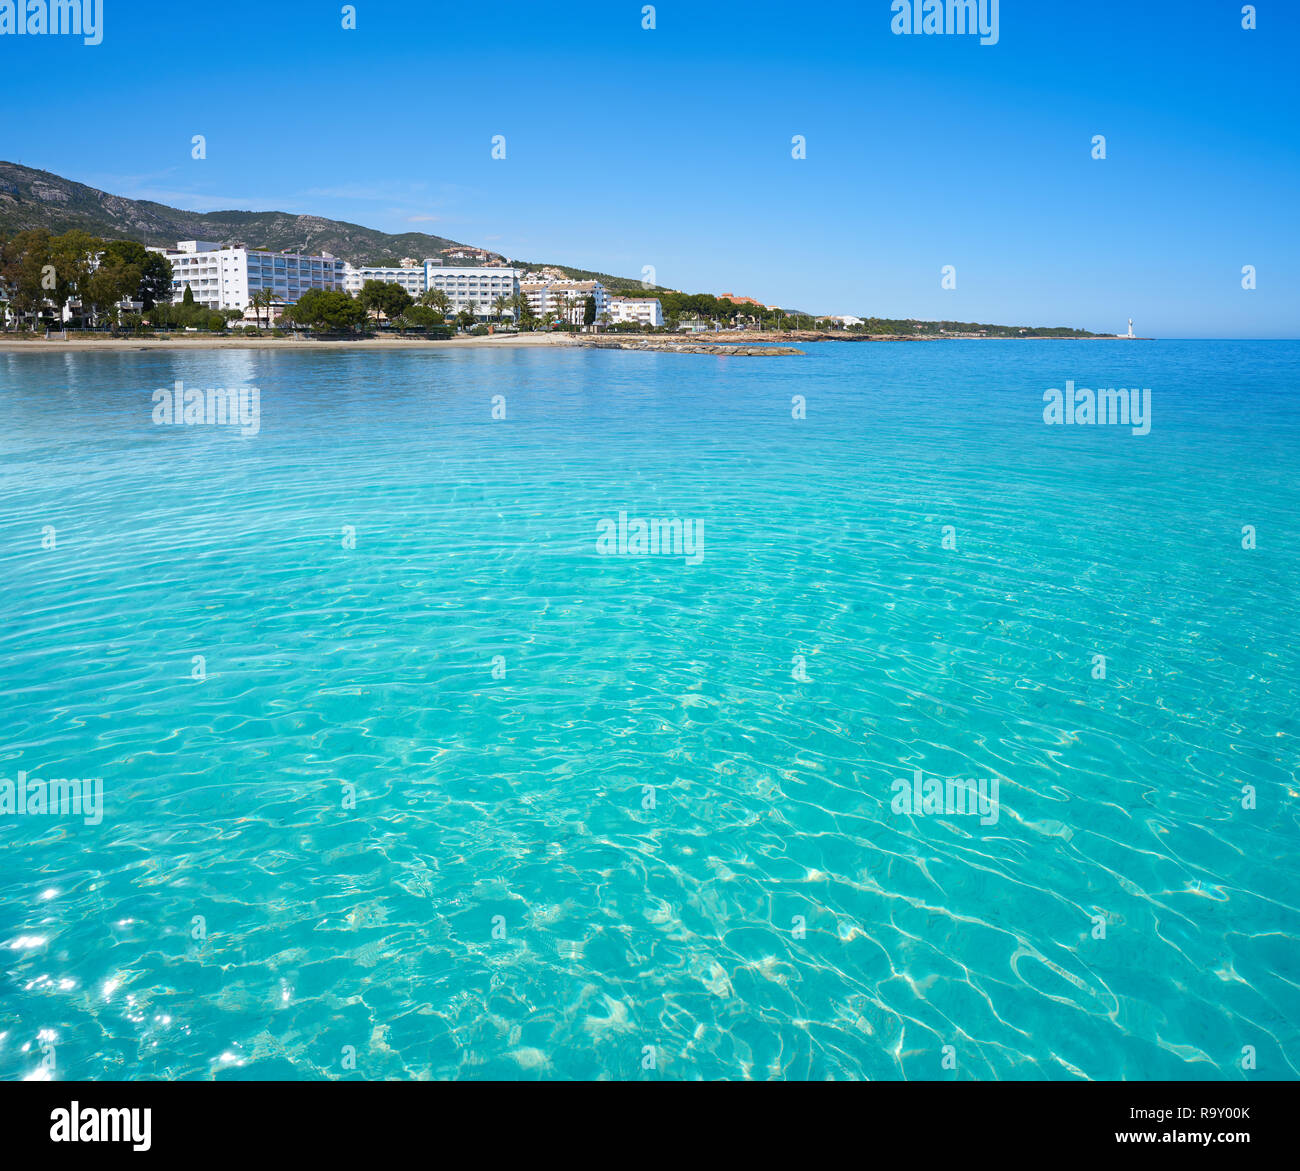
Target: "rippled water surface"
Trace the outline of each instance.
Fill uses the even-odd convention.
[[[1291,1078],[1300,1070],[1297,851],[1300,343],[975,342],[811,346],[806,358],[754,359],[578,351],[0,353],[0,778],[103,778],[103,818],[0,815],[0,1078],[301,1078]],[[1044,426],[1042,393],[1065,383],[1152,388],[1153,429]],[[178,380],[195,387],[259,387],[262,430],[153,425],[151,393]],[[620,514],[702,521],[704,558],[598,556],[597,523]],[[892,783],[920,769],[926,777],[998,780],[998,817],[894,813]]]

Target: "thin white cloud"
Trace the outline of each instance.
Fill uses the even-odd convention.
[[[171,167],[151,173],[125,174],[96,173],[80,181],[111,194],[118,194],[133,198],[138,197],[127,193],[145,188],[148,184],[166,179],[173,179],[180,168]]]
[[[246,195],[213,195],[189,191],[181,191],[145,187],[120,193],[132,199],[152,201],[199,213],[216,210],[283,211],[298,214],[310,213],[312,209],[305,207],[296,200],[275,196],[250,197]]]
[[[355,183],[338,186],[309,188],[301,193],[305,197],[313,197],[370,201],[393,201],[412,200],[427,189],[427,183],[395,183],[365,184]]]

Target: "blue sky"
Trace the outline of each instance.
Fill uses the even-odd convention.
[[[343,30],[339,2],[183,4],[106,0],[102,45],[62,37],[0,37],[0,73],[7,83],[0,156],[126,195],[198,210],[237,208],[315,213],[392,231],[429,231],[520,257],[632,275],[653,264],[660,283],[690,291],[733,292],[813,311],[1057,325],[1121,332],[1132,315],[1139,333],[1168,337],[1299,337],[1300,3],[1262,0],[1255,32],[1241,29],[1241,3],[1222,0],[1001,0],[998,45],[967,36],[893,35],[889,0],[806,4],[659,2],[654,31],[643,30],[640,0],[459,4],[357,0],[357,29]],[[1244,264],[1257,266],[1258,289],[1241,289]],[[206,135],[207,159],[191,159],[192,135]],[[1107,136],[1107,160],[1090,157],[1094,134]],[[942,266],[956,266],[957,289],[941,289]],[[489,157],[495,134],[506,136],[506,160]],[[806,136],[807,159],[791,158],[793,135]]]

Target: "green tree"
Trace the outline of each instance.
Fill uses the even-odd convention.
[[[359,300],[342,291],[313,289],[302,295],[296,304],[287,307],[283,316],[294,323],[311,328],[330,331],[350,331],[366,320],[367,310]]]
[[[382,291],[386,282],[373,279],[365,281],[359,292],[357,298],[363,309],[374,314],[376,327],[378,326],[381,309]]]
[[[7,240],[0,256],[0,281],[8,287],[10,311],[14,314],[16,324],[22,329],[26,317],[38,315],[51,291],[48,287],[51,268],[49,233],[40,228],[21,232]]]
[[[62,317],[64,308],[70,299],[81,300],[84,306],[86,288],[99,256],[107,246],[105,242],[79,230],[72,230],[50,240],[50,261],[54,266],[54,290],[48,294]]]
[[[80,291],[83,304],[89,306],[96,321],[103,315],[116,322],[120,302],[133,297],[138,290],[141,277],[140,268],[123,260],[120,255],[106,251],[101,257],[98,265],[84,282],[84,286]]]
[[[583,322],[584,326],[590,326],[595,323],[597,315],[597,307],[595,299],[593,295],[588,295],[585,299],[583,305]]]
[[[434,288],[426,291],[420,298],[420,303],[433,309],[442,315],[444,321],[450,312],[451,304],[448,294],[443,290]]]
[[[164,255],[154,252],[147,252],[142,274],[140,289],[140,299],[145,310],[160,302],[170,301],[172,295],[174,270],[170,260]]]
[[[407,309],[403,319],[416,329],[428,330],[444,323],[443,315],[432,308],[421,304],[416,304]]]
[[[150,251],[137,241],[112,241],[103,247],[106,254],[120,257],[126,263],[139,269],[140,275],[138,286],[129,297],[133,300],[140,300],[146,312],[160,301],[170,301],[173,270],[170,260],[159,253]]]
[[[401,286],[394,283],[375,280],[367,280],[360,291],[359,302],[366,311],[374,313],[377,327],[381,314],[390,321],[404,312],[412,303],[411,297]]]
[[[385,316],[391,320],[401,315],[413,304],[413,300],[409,293],[401,286],[395,283],[389,283],[383,296],[382,307]]]
[[[268,328],[271,323],[271,312],[278,299],[273,289],[265,288],[253,293],[250,299],[250,303],[255,309],[255,319],[260,329],[262,320],[262,309],[266,309],[266,317]]]

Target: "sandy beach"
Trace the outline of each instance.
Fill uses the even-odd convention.
[[[389,337],[338,339],[230,336],[190,334],[162,339],[150,338],[26,338],[0,335],[0,353],[30,353],[64,351],[114,350],[131,351],[198,349],[243,349],[264,348],[288,350],[329,349],[393,350],[414,349],[520,347],[569,347],[635,349],[660,349],[670,352],[706,352],[717,344],[756,347],[785,347],[785,352],[795,352],[790,344],[829,341],[912,341],[993,340],[1045,341],[1064,340],[1149,340],[1106,337],[1066,339],[1052,337],[988,338],[949,335],[939,336],[875,335],[805,331],[721,331],[675,335],[530,333],[432,339]]]
[[[199,349],[240,349],[263,348],[290,350],[317,349],[436,349],[454,347],[508,347],[565,346],[577,344],[569,335],[529,333],[517,335],[493,335],[481,337],[459,337],[441,340],[385,337],[331,340],[315,338],[291,338],[220,336],[195,334],[163,339],[139,338],[91,338],[57,339],[0,337],[0,353],[30,353],[60,351],[116,350],[131,351]]]

